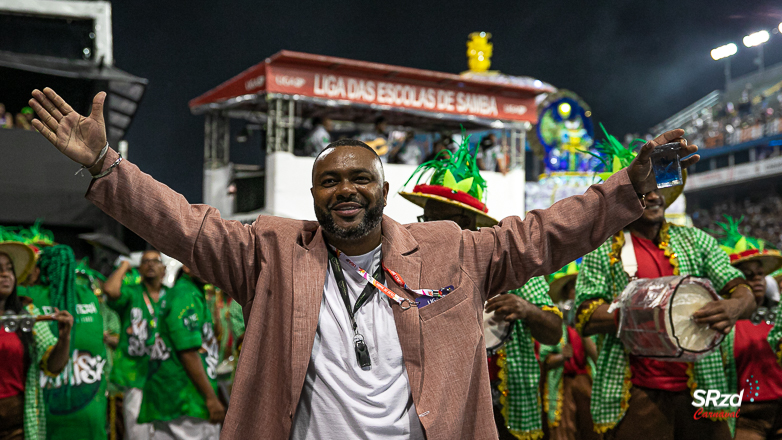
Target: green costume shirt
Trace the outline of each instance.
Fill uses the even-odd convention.
[[[114,361],[111,373],[111,382],[122,388],[143,388],[147,374],[150,352],[153,351],[149,346],[156,342],[156,324],[160,310],[166,306],[166,291],[161,289],[157,304],[148,297],[149,305],[145,300],[146,289],[143,283],[132,285],[123,285],[120,292],[120,297],[116,300],[109,299],[107,303],[120,317],[121,328],[119,342],[114,355]]]
[[[499,360],[500,391],[505,395],[500,398],[503,418],[510,432],[520,439],[537,439],[543,436],[541,416],[541,405],[538,393],[540,367],[535,354],[535,343],[528,326],[521,320],[513,321],[513,328],[510,338],[502,349],[498,352]],[[522,288],[510,292],[545,310],[554,312],[561,317],[561,313],[554,305],[548,294],[549,286],[543,277],[536,277],[529,280]]]
[[[215,335],[211,313],[203,292],[188,275],[183,275],[172,290],[166,308],[161,311],[159,331],[161,339],[165,347],[163,355],[150,361],[149,374],[144,390],[143,399],[138,423],[146,423],[154,420],[161,421],[173,420],[183,416],[189,416],[209,420],[209,415],[205,400],[191,380],[176,354],[177,352],[199,348],[204,369],[215,391],[217,391],[216,369],[218,364],[219,348]]]
[[[245,324],[243,314],[243,310],[240,304],[235,301],[231,301],[229,308],[229,315],[231,330],[235,336],[234,349],[236,349],[236,339],[243,335],[245,332]]]
[[[620,339],[611,333],[600,337],[598,347],[599,354],[593,378],[591,409],[596,432],[604,432],[616,426],[621,420],[626,412],[632,385],[629,358]],[[708,278],[718,293],[731,280],[743,277],[742,273],[731,265],[728,255],[719,247],[715,239],[699,229],[665,223],[660,232],[660,245],[669,244],[666,254],[671,259],[676,274]],[[576,307],[589,300],[595,299],[609,304],[622,292],[629,282],[629,278],[620,260],[624,237],[622,231],[584,258],[576,283]],[[718,390],[723,393],[728,393],[729,387],[722,346],[688,368],[690,389]],[[582,311],[577,318],[576,328],[580,333],[596,307]],[[704,411],[717,412],[718,408],[705,407]],[[736,421],[730,418],[729,423]]]
[[[112,336],[119,338],[121,330],[121,325],[119,315],[107,305],[106,295],[102,295],[100,302],[100,311],[103,318],[104,327],[103,332]],[[117,395],[120,391],[119,387],[111,380],[111,372],[113,368],[115,354],[115,350],[108,346],[106,346],[107,354],[106,375],[109,379],[108,384],[108,390],[110,395]]]
[[[107,382],[105,366],[107,361],[105,346],[103,342],[103,322],[98,299],[88,285],[77,281],[75,287],[77,303],[75,307],[74,322],[70,346],[71,354],[67,365],[57,377],[52,377],[40,372],[40,383],[46,405],[47,440],[70,440],[105,439],[106,391]],[[48,286],[39,286],[28,288],[24,293],[32,299],[35,306],[46,313],[53,313]],[[53,334],[57,334],[57,323],[52,321],[48,323]],[[64,387],[64,383],[69,383],[70,387]]]

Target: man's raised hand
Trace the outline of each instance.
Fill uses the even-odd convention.
[[[33,98],[29,100],[29,104],[36,111],[38,118],[32,121],[33,127],[37,130],[61,152],[74,161],[86,167],[94,166],[100,170],[100,164],[95,163],[106,143],[106,131],[103,114],[103,105],[106,95],[104,91],[99,93],[93,98],[92,111],[88,117],[84,117],[73,110],[70,105],[66,102],[50,88],[44,88],[43,92],[37,89],[32,92]]]
[[[681,129],[675,129],[664,133],[653,140],[645,144],[628,168],[628,175],[637,193],[642,194],[646,194],[653,190],[657,189],[657,184],[653,171],[651,160],[651,154],[655,147],[669,143],[676,142],[680,143],[681,147],[678,153],[680,157],[691,156],[686,159],[681,161],[682,170],[698,162],[700,156],[694,153],[698,152],[698,147],[694,145],[688,145],[686,141],[683,137],[685,131]]]

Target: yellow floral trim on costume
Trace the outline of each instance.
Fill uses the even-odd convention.
[[[691,362],[687,363],[686,374],[688,378],[687,385],[692,396],[697,389],[697,383],[694,376],[694,363]]]
[[[625,242],[624,235],[623,231],[619,231],[613,238],[612,243],[611,250],[609,254],[610,265],[614,265],[620,261],[620,254]]]
[[[49,359],[50,355],[53,350],[54,346],[50,346],[43,355],[41,359],[41,368],[44,374],[55,379],[59,374],[52,373],[49,369],[48,364]]]
[[[501,413],[504,420],[508,420],[508,408],[507,403],[509,391],[508,392],[507,377],[507,356],[504,349],[500,349],[497,353],[497,365],[499,369],[498,374],[500,381],[498,388],[501,394],[500,399]],[[507,429],[517,438],[521,440],[536,440],[543,437],[543,430],[536,430],[525,432],[513,430],[506,426]]]
[[[549,427],[555,427],[559,426],[561,420],[563,399],[564,399],[564,374],[561,379],[558,387],[555,414],[554,420],[548,420]],[[548,397],[548,393],[546,393],[546,397]]]
[[[547,392],[543,392],[543,411],[544,413],[548,413],[550,409],[550,400]],[[543,389],[546,390],[548,389],[548,377],[544,382]],[[551,421],[549,421],[549,426],[551,426]]]
[[[622,390],[622,399],[620,403],[620,411],[616,421],[604,423],[595,423],[593,429],[597,433],[602,434],[615,427],[624,416],[629,406],[629,402],[631,395],[632,382],[631,381],[632,374],[629,363],[625,366],[625,375]]]
[[[782,341],[780,341],[776,350],[776,356],[778,365],[782,366]]]
[[[500,400],[501,412],[504,420],[508,420],[507,398],[508,394],[509,394],[507,382],[507,356],[504,348],[499,350],[498,349],[496,362],[499,370],[498,375],[500,382],[498,385],[498,389],[501,395]]]
[[[660,241],[658,247],[664,251],[664,255],[669,258],[670,263],[673,268],[673,274],[678,276],[680,274],[679,267],[679,263],[676,254],[670,247],[669,223],[665,222],[662,226],[659,233]]]
[[[585,309],[581,311],[577,318],[575,328],[577,332],[581,335],[584,327],[598,307],[606,303],[605,299],[596,299]]]
[[[556,306],[551,306],[545,305],[541,307],[541,311],[551,312],[559,316],[561,318],[559,319],[564,319],[563,314]]]

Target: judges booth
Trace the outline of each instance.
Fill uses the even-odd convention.
[[[304,134],[310,117],[327,117],[337,122],[335,132],[347,134],[370,128],[375,119],[382,115],[389,126],[412,128],[419,133],[459,132],[462,126],[469,132],[491,130],[500,134],[498,141],[506,150],[510,171],[507,175],[491,172],[483,172],[489,188],[487,206],[495,218],[524,214],[524,155],[527,131],[537,120],[535,99],[538,94],[554,91],[553,87],[531,78],[513,81],[506,76],[467,76],[288,51],[281,51],[191,101],[190,107],[193,114],[205,116],[204,171],[204,203],[217,207],[224,217],[252,221],[260,213],[303,219],[315,219],[310,192],[310,171],[314,158],[293,155],[297,140]],[[386,179],[392,188],[386,213],[400,222],[414,222],[422,210],[396,194],[414,170],[415,166],[390,164],[385,167]],[[246,157],[249,149],[256,165],[238,163],[237,157]]]

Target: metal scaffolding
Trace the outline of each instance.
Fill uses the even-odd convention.
[[[294,134],[296,102],[290,96],[269,94],[267,97],[268,104],[267,135],[267,153],[284,151],[285,152],[293,153],[294,147]]]
[[[230,119],[221,112],[215,112],[206,114],[205,127],[204,164],[205,169],[217,169],[228,165],[230,156]]]

